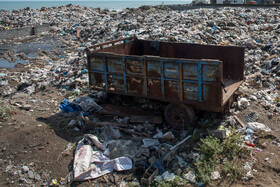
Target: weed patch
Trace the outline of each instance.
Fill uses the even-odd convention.
[[[207,160],[211,160],[213,159],[219,154],[223,151],[223,147],[221,145],[220,140],[216,138],[211,136],[207,136],[205,139],[201,139],[201,143],[199,144],[199,148],[195,149],[201,152],[205,158],[203,159]]]
[[[195,172],[196,176],[196,180],[204,184],[210,184],[211,180],[211,173],[216,170],[221,171],[225,177],[229,177],[231,180],[235,181],[239,179],[244,175],[244,171],[242,167],[237,164],[236,165],[238,156],[242,149],[241,145],[242,141],[240,134],[234,133],[222,142],[217,138],[210,136],[206,137],[205,139],[201,139],[201,141],[196,149],[196,150],[200,151],[201,155],[200,159],[195,163],[193,164],[193,168]],[[224,159],[228,160],[224,163],[220,165],[219,161]]]
[[[6,119],[12,115],[11,110],[11,109],[7,104],[2,101],[0,101],[0,122],[2,122],[6,120],[8,120]]]
[[[235,181],[241,179],[245,174],[244,170],[243,169],[240,165],[227,162],[223,164],[222,171],[225,176],[229,178],[233,181]]]
[[[196,180],[202,182],[204,184],[206,184],[210,182],[211,180],[211,174],[213,171],[213,161],[208,161],[204,160],[200,161],[200,160],[196,162],[194,168],[195,166]]]
[[[171,181],[161,181],[155,182],[150,185],[152,187],[171,187],[186,186],[187,182],[186,180],[178,176],[177,176]]]

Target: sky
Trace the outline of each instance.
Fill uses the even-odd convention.
[[[44,0],[47,1],[140,1],[138,0]],[[43,1],[41,0],[0,0],[1,1],[7,1],[5,2],[10,1]],[[187,2],[190,0],[151,0],[154,1],[183,1]],[[141,0],[144,1],[149,1],[147,0]]]

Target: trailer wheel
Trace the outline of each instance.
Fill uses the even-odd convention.
[[[165,110],[165,118],[169,126],[178,129],[187,129],[189,125],[190,126],[194,119],[195,115],[194,111],[192,107],[181,104],[169,103]]]

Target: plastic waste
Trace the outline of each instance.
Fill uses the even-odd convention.
[[[247,127],[250,128],[255,131],[258,132],[262,131],[262,130],[266,132],[270,132],[271,130],[268,126],[262,123],[256,122],[251,122],[247,124]]]
[[[67,112],[76,112],[81,111],[81,108],[77,105],[70,103],[68,98],[66,99],[61,102],[59,107],[62,111]]]
[[[174,173],[170,173],[167,171],[165,171],[162,175],[163,180],[166,181],[170,181],[174,180],[175,176]]]
[[[99,146],[97,147],[102,147],[96,136],[87,134],[88,135],[81,140],[77,146],[75,153],[74,161],[73,165],[74,175],[74,181],[82,181],[84,180],[97,178],[101,176],[111,172],[115,170],[118,171],[128,170],[132,169],[132,160],[128,157],[119,157],[111,160],[100,151],[94,151],[92,146],[93,144]],[[93,141],[90,145],[86,145],[85,142],[92,140]]]

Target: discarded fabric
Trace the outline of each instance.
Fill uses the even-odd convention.
[[[81,141],[80,141],[76,148],[74,162],[73,166],[74,174],[74,181],[81,181],[89,179],[93,179],[101,176],[111,172],[115,170],[120,171],[132,169],[132,160],[128,157],[121,157],[113,159],[112,160],[107,157],[100,151],[94,151],[92,146],[90,145],[85,145],[85,141],[92,140],[92,144],[99,146],[97,147],[102,147],[101,143],[98,141],[97,137],[96,137],[92,135],[88,135]]]

